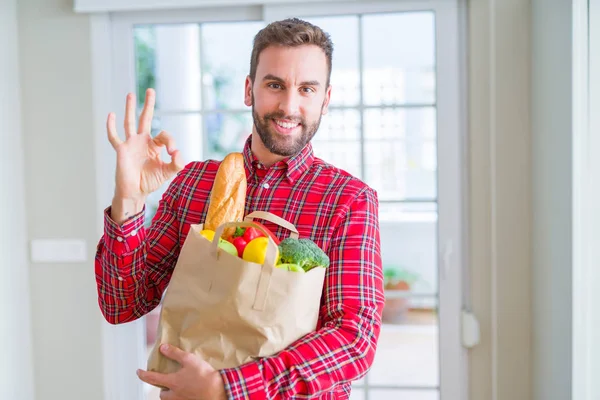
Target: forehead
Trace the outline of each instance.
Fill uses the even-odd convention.
[[[328,69],[326,56],[323,50],[319,47],[315,45],[303,45],[294,47],[278,46],[269,46],[262,51],[259,56],[256,73],[256,78],[259,82],[266,74],[271,74],[286,80],[294,81],[297,80],[301,81],[316,80],[323,83],[327,80]]]

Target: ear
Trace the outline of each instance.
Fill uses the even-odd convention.
[[[244,104],[247,106],[252,106],[252,87],[253,83],[250,77],[251,76],[247,76],[245,81],[244,100]]]
[[[330,84],[327,89],[326,92],[325,97],[322,108],[322,115],[324,115],[328,113],[328,108],[330,101],[331,92],[332,88],[331,84]]]

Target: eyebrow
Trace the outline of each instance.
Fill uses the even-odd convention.
[[[276,81],[281,83],[285,83],[285,81],[281,78],[271,74],[268,74],[263,77],[263,81],[265,81],[269,80]],[[300,86],[320,86],[320,82],[316,80],[312,80],[310,81],[304,81],[300,83]]]

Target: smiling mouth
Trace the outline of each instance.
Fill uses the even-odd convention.
[[[273,119],[276,125],[284,129],[289,130],[293,129],[301,125],[300,124],[299,122],[292,122],[275,119]]]

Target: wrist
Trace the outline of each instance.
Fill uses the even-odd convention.
[[[212,385],[214,389],[213,392],[215,396],[214,398],[220,400],[228,400],[227,392],[226,392],[225,388],[225,384],[222,378],[220,371],[216,370],[215,372],[214,370],[213,381],[213,385]]]
[[[121,224],[127,220],[140,213],[144,208],[145,202],[145,198],[125,198],[115,194],[112,201],[111,213],[111,217],[117,224]]]

